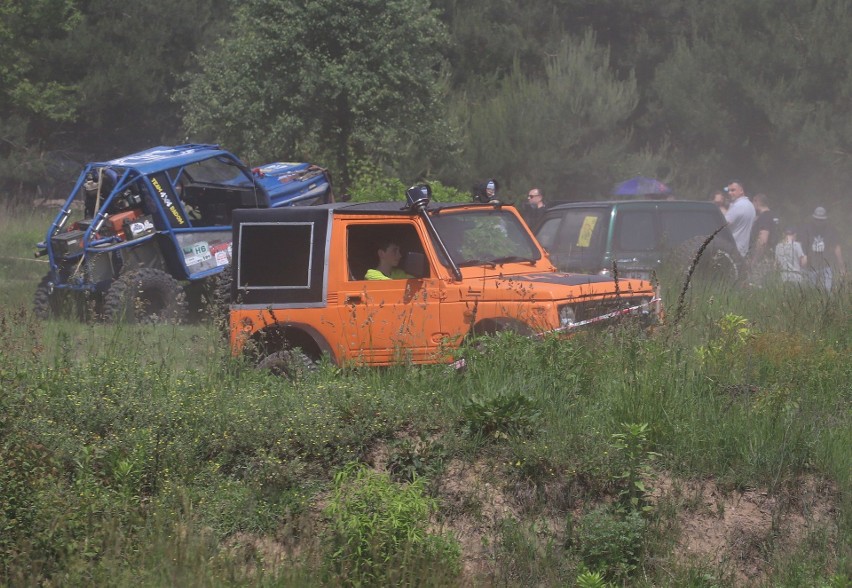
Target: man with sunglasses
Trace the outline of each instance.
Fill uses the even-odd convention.
[[[546,209],[541,189],[533,187],[528,191],[527,202],[522,205],[520,211],[523,218],[529,227],[534,231],[543,217]]]

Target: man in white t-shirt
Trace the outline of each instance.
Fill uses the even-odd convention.
[[[725,216],[739,252],[744,258],[748,253],[752,226],[756,217],[756,209],[746,195],[741,182],[733,179],[725,189],[729,200],[729,206]]]

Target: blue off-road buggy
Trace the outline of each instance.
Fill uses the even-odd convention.
[[[49,257],[50,269],[35,291],[34,310],[39,317],[61,316],[82,318],[92,313],[110,320],[134,322],[177,322],[208,312],[214,317],[229,294],[231,246],[231,216],[233,209],[322,204],[334,201],[330,178],[325,169],[308,163],[271,163],[251,170],[234,155],[214,145],[190,144],[175,146],[161,146],[113,160],[87,164],[35,254]]]

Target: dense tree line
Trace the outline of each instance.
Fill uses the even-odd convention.
[[[49,189],[52,177],[74,176],[66,169],[85,159],[109,157],[162,143],[215,140],[254,162],[274,159],[309,160],[330,167],[344,189],[364,162],[408,183],[426,176],[465,189],[480,178],[498,176],[507,192],[517,195],[535,182],[555,198],[602,197],[617,180],[641,173],[669,181],[683,197],[701,197],[733,176],[789,202],[817,194],[827,204],[842,200],[852,177],[852,74],[850,60],[852,6],[844,0],[654,0],[248,0],[237,4],[221,0],[126,0],[11,0],[0,5],[0,175],[6,196]]]

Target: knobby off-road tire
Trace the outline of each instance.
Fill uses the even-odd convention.
[[[700,281],[705,282],[709,281],[731,285],[736,284],[741,280],[743,264],[741,257],[735,249],[716,243],[714,239],[705,248],[697,262],[695,260],[698,251],[707,238],[703,236],[696,236],[682,243],[669,253],[664,261],[663,270],[665,274],[674,277],[680,277],[681,281],[685,279],[692,264],[696,264],[691,278],[692,282]]]
[[[299,348],[293,348],[279,351],[266,356],[258,362],[257,368],[261,370],[267,371],[277,376],[282,376],[294,381],[301,380],[317,369],[317,363],[308,356]]]
[[[43,320],[62,318],[81,320],[86,319],[87,299],[84,293],[65,289],[51,289],[51,275],[49,274],[42,278],[35,291],[33,299],[33,311],[36,317]]]
[[[151,268],[144,268],[127,272],[114,281],[107,294],[105,304],[105,312],[107,319],[113,322],[121,322],[145,324],[170,323],[180,323],[186,320],[188,312],[185,293],[180,284],[171,276],[163,271]]]

